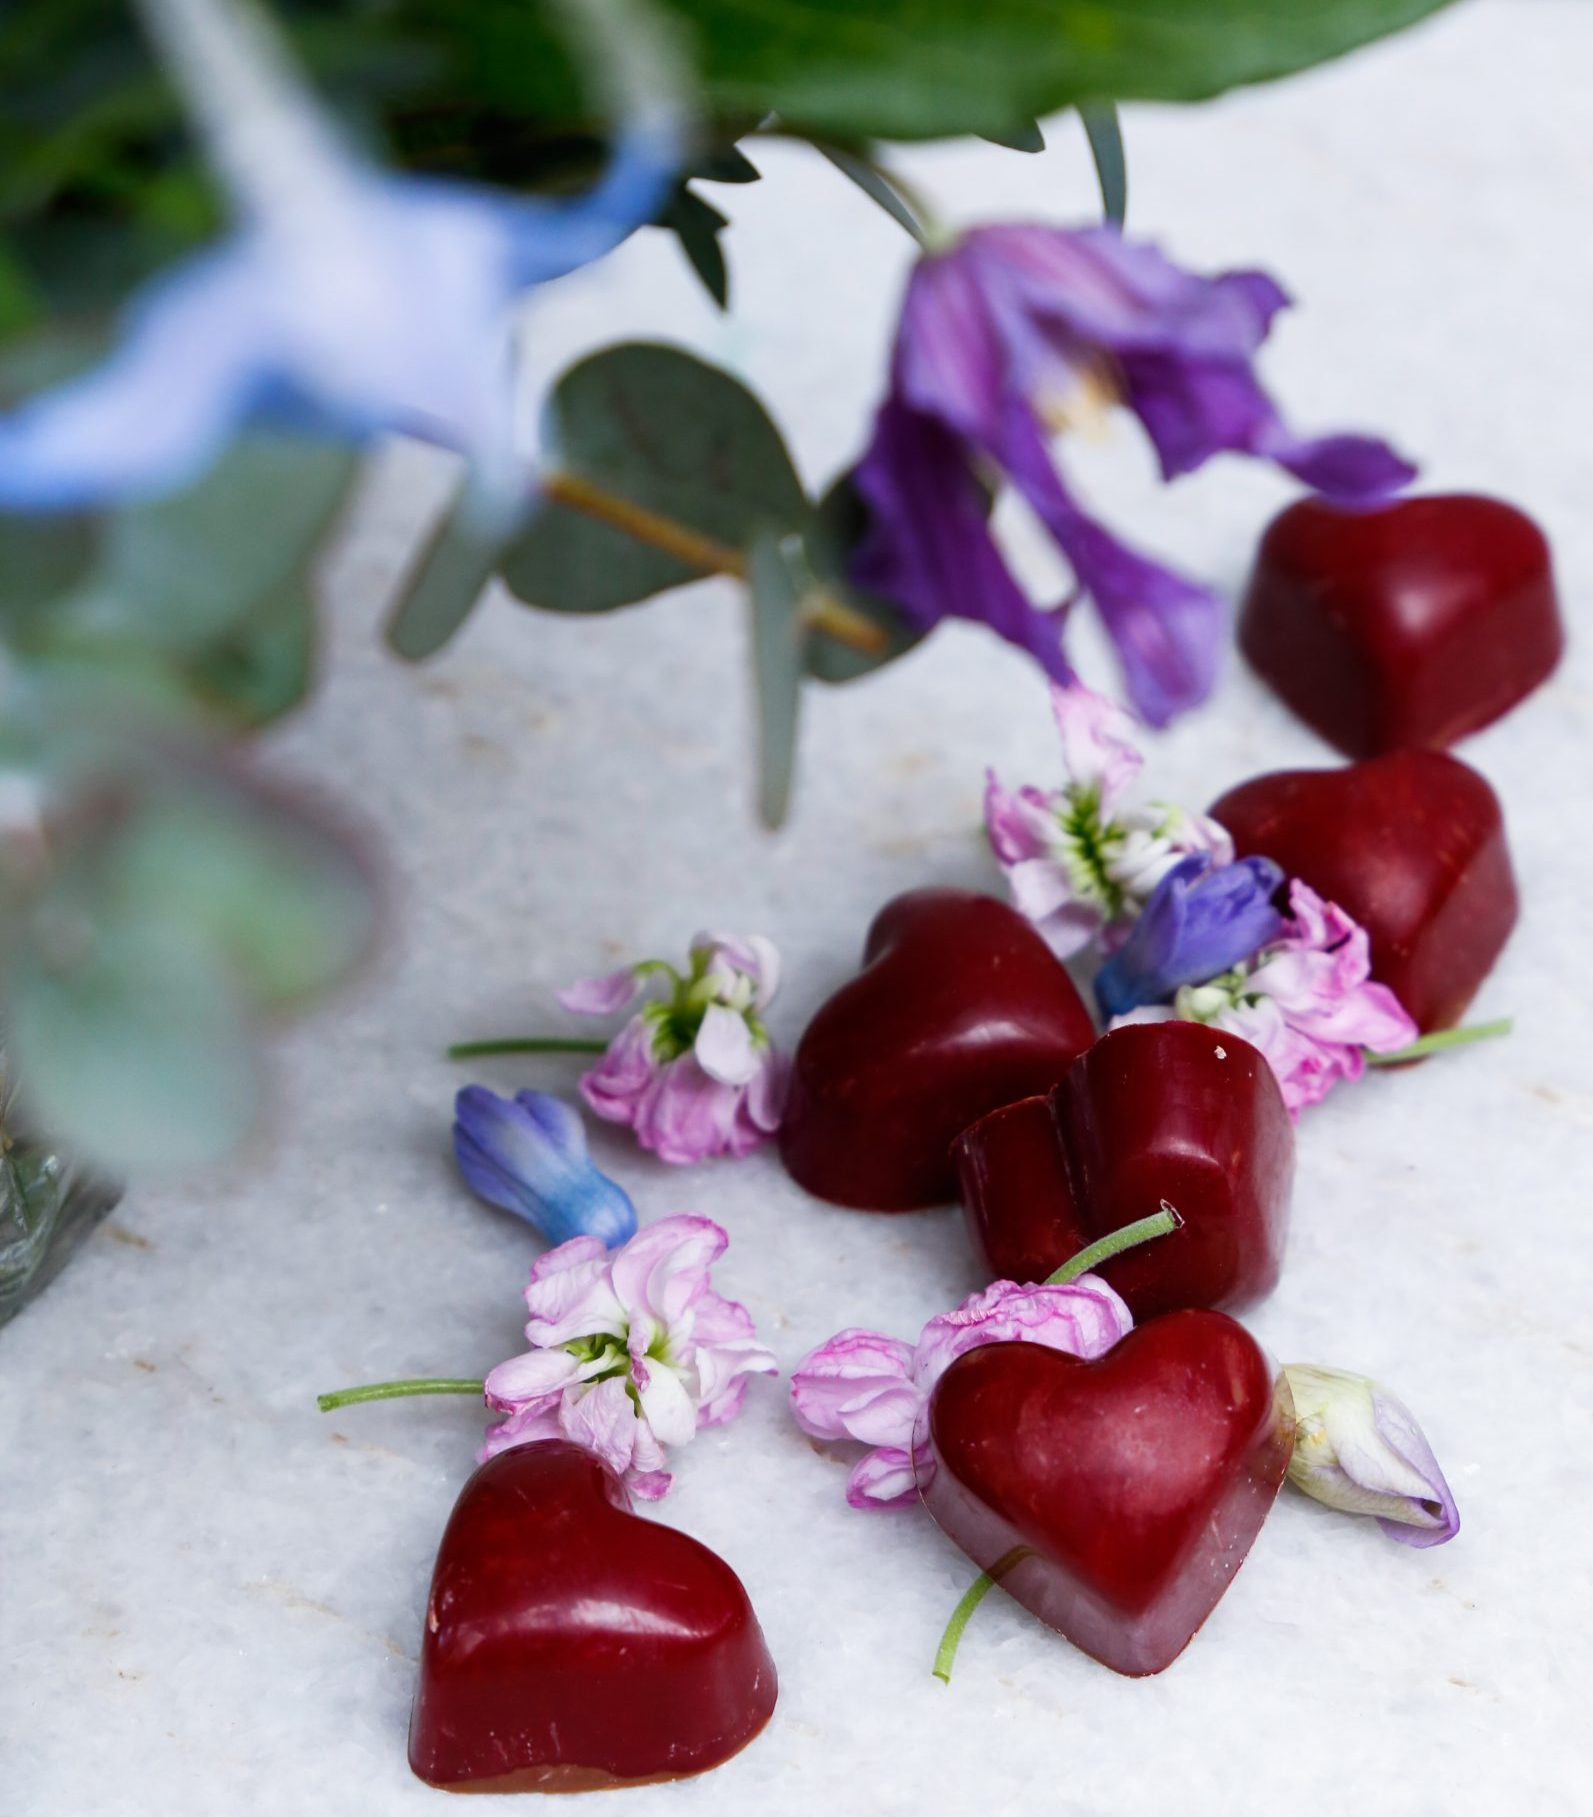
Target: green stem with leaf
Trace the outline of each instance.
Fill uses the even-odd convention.
[[[541,491],[551,501],[586,515],[655,548],[704,574],[727,574],[745,581],[749,568],[742,552],[675,520],[627,499],[581,475],[566,471],[549,473],[542,478]],[[804,617],[811,628],[865,654],[877,654],[886,647],[887,635],[881,627],[821,588],[803,598]]]

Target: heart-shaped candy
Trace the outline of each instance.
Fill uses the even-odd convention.
[[[1121,1254],[1096,1269],[1141,1319],[1187,1307],[1239,1307],[1271,1292],[1281,1269],[1293,1172],[1294,1132],[1272,1069],[1253,1045],[1229,1033],[1190,1021],[1126,1025],[1097,1040],[1050,1096],[1030,1098],[990,1113],[963,1133],[955,1148],[969,1233],[994,1278],[1038,1282],[1090,1242],[1154,1212],[1164,1200],[1182,1215],[1182,1227]]]
[[[821,1198],[865,1210],[902,1211],[955,1200],[957,1180],[949,1145],[970,1122],[999,1105],[1052,1087],[1095,1036],[1091,1018],[1067,972],[1026,919],[995,898],[956,889],[930,888],[898,896],[879,912],[867,936],[863,970],[820,1007],[799,1043],[780,1138],[782,1159],[797,1182]]]
[[[1390,988],[1423,1031],[1456,1024],[1504,946],[1517,917],[1519,905],[1499,801],[1484,777],[1444,752],[1406,751],[1327,771],[1289,771],[1263,775],[1232,789],[1214,804],[1210,813],[1232,834],[1239,856],[1266,855],[1359,922],[1369,935],[1373,975]]]
[[[1362,758],[1401,748],[1445,747],[1499,718],[1548,677],[1561,657],[1563,637],[1547,541],[1532,520],[1509,504],[1476,495],[1406,498],[1369,510],[1348,510],[1318,498],[1302,499],[1278,515],[1264,536],[1241,615],[1238,640],[1250,663],[1302,719],[1348,755]]]
[[[465,1485],[445,1530],[430,1591],[410,1737],[411,1769],[430,1784],[458,1791],[575,1791],[679,1778],[705,1771],[733,1756],[762,1730],[776,1704],[776,1674],[744,1588],[730,1567],[698,1540],[633,1514],[622,1482],[593,1452],[552,1439],[505,1450],[481,1466]]]
[[[1139,1677],[1169,1666],[1211,1613],[1247,1554],[1284,1480],[1293,1440],[1293,1410],[1285,1379],[1241,1326],[1222,1313],[1191,1309],[1139,1326],[1094,1362],[1032,1344],[993,1344],[966,1353],[951,1364],[933,1392],[929,1414],[930,1462],[920,1480],[924,1501],[943,1530],[1025,1607],[1112,1670]]]

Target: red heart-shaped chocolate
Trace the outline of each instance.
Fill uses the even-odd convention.
[[[995,1279],[1038,1282],[1088,1244],[1169,1204],[1183,1217],[1181,1227],[1105,1262],[1095,1271],[1120,1293],[1139,1320],[1187,1307],[1240,1307],[1272,1291],[1281,1269],[1293,1172],[1294,1132],[1272,1068],[1253,1045],[1229,1033],[1189,1021],[1125,1025],[1098,1040],[1049,1096],[1033,1097],[990,1113],[963,1132],[955,1148],[969,1233]]]
[[[574,1791],[667,1780],[703,1772],[733,1756],[762,1730],[776,1704],[776,1674],[745,1590],[731,1568],[699,1541],[635,1515],[619,1478],[589,1450],[552,1439],[511,1448],[484,1463],[465,1485],[444,1533],[430,1591],[410,1737],[411,1769],[430,1784],[461,1792]]]
[[[949,1145],[966,1126],[990,1109],[1053,1086],[1094,1038],[1094,1025],[1070,977],[1028,921],[994,897],[934,887],[897,896],[878,913],[867,936],[862,972],[833,995],[814,1016],[798,1047],[780,1137],[782,1159],[797,1182],[821,1198],[861,1209],[901,1211],[955,1200],[956,1176]]]
[[[1440,752],[1407,751],[1328,771],[1290,771],[1263,775],[1228,791],[1210,812],[1232,834],[1239,856],[1265,855],[1358,921],[1369,935],[1373,975],[1390,988],[1423,1031],[1450,1026],[1458,1021],[1497,959],[1516,921],[1519,905],[1499,801],[1485,779],[1456,758]]]
[[[1547,541],[1532,520],[1511,505],[1483,496],[1451,495],[1403,499],[1369,510],[1349,510],[1312,497],[1284,509],[1264,535],[1241,615],[1238,641],[1253,667],[1306,723],[1350,756],[1366,757],[1401,748],[1443,748],[1501,717],[1550,675],[1561,656],[1564,641]]]
[[[1286,1380],[1242,1327],[1222,1313],[1191,1309],[1139,1326],[1094,1362],[1032,1344],[992,1344],[966,1353],[949,1366],[932,1395],[929,1417],[931,1464],[920,1477],[923,1499],[941,1528],[1017,1600],[1096,1659],[1124,1675],[1149,1675],[1169,1666],[1208,1617],[1246,1556],[1285,1477],[1295,1422]]]

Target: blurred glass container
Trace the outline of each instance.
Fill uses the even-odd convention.
[[[120,1198],[120,1189],[77,1168],[46,1145],[13,1128],[0,1107],[0,1328],[42,1291]]]

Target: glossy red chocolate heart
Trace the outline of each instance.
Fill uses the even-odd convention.
[[[1369,934],[1373,975],[1390,988],[1423,1031],[1456,1024],[1498,957],[1516,921],[1519,906],[1499,801],[1486,779],[1451,755],[1410,750],[1332,770],[1276,772],[1253,779],[1222,795],[1210,812],[1232,834],[1239,856],[1266,855],[1360,922]]]
[[[1345,753],[1362,758],[1401,748],[1443,748],[1501,717],[1549,676],[1561,656],[1563,637],[1548,544],[1532,520],[1510,505],[1483,496],[1450,495],[1402,499],[1371,510],[1348,510],[1311,497],[1283,510],[1266,531],[1241,613],[1238,641],[1251,664],[1301,718]]]
[[[1054,1086],[1095,1036],[1091,1018],[1067,972],[1028,922],[1007,904],[977,893],[939,888],[914,891],[886,903],[868,932],[862,972],[833,995],[810,1022],[795,1055],[791,1090],[780,1133],[782,1159],[797,1182],[821,1198],[861,1209],[900,1211],[953,1201],[958,1188],[949,1145],[966,1126],[994,1107]]]
[[[1138,1676],[1162,1671],[1180,1654],[1223,1595],[1256,1537],[1284,1479],[1293,1441],[1293,1411],[1286,1381],[1242,1327],[1222,1313],[1191,1309],[1140,1326],[1092,1363],[1033,1344],[992,1344],[953,1361],[933,1392],[929,1420],[932,1463],[919,1482],[925,1502],[943,1530],[1022,1604],[1089,1654],[1118,1672]]]
[[[427,1783],[460,1792],[575,1791],[677,1778],[704,1772],[733,1756],[762,1730],[776,1704],[776,1674],[744,1588],[730,1567],[696,1539],[633,1514],[623,1484],[599,1458],[582,1448],[556,1439],[508,1449],[482,1465],[465,1485],[445,1531],[431,1586],[410,1735],[411,1769]]]
[[[1239,1307],[1271,1292],[1281,1269],[1293,1172],[1294,1132],[1272,1069],[1253,1045],[1231,1034],[1193,1022],[1166,1022],[1124,1026],[1100,1038],[1054,1091],[992,1112],[964,1131],[955,1148],[968,1229],[993,1278],[1037,1282],[1095,1240],[1170,1203],[1184,1220],[1180,1228],[1106,1261],[1097,1270],[1141,1319],[1187,1307]]]

